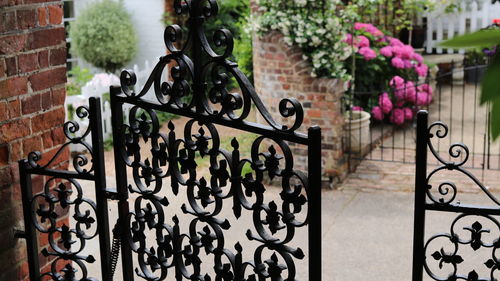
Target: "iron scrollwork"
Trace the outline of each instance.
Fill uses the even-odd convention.
[[[294,237],[296,229],[306,225],[308,218],[301,220],[295,217],[306,210],[308,189],[306,176],[299,171],[293,170],[293,159],[289,146],[283,141],[272,139],[279,149],[271,145],[266,152],[262,152],[265,136],[258,137],[253,141],[250,159],[241,159],[237,138],[231,141],[232,151],[221,148],[218,132],[213,124],[192,119],[186,123],[182,137],[177,136],[172,122],[168,123],[169,134],[160,133],[156,114],[153,110],[141,109],[136,106],[129,113],[130,124],[122,126],[122,137],[126,142],[122,150],[123,161],[132,169],[134,184],[129,186],[129,193],[138,195],[133,204],[133,210],[129,216],[130,234],[130,247],[137,254],[139,265],[135,271],[137,275],[147,280],[166,280],[170,268],[174,268],[177,280],[213,280],[210,276],[201,274],[202,260],[197,257],[202,250],[208,255],[213,255],[215,280],[258,280],[263,277],[272,280],[295,280],[296,272],[294,259],[305,258],[302,249],[286,246]],[[254,261],[242,262],[243,246],[237,243],[232,251],[226,248],[224,233],[232,227],[226,218],[221,218],[221,211],[226,204],[231,204],[235,218],[239,218],[244,210],[252,213],[254,229],[246,232],[248,241],[258,241],[261,245],[254,251]],[[167,178],[174,194],[185,191],[188,202],[182,205],[180,211],[193,217],[186,232],[182,231],[176,215],[170,221],[163,209],[169,205],[169,200],[162,195]],[[270,179],[281,178],[281,204],[274,201],[264,203],[264,178],[266,174]],[[210,158],[209,175],[199,176],[195,156]],[[145,151],[145,144],[151,147],[151,158],[142,159],[141,150]],[[154,231],[156,239],[146,238],[146,230]],[[251,168],[251,172],[243,175],[243,167],[248,164]],[[284,233],[284,239],[275,238],[278,233]],[[274,253],[265,257],[265,249]],[[192,130],[196,124],[200,127],[197,132]],[[145,142],[140,146],[139,141]]]
[[[432,279],[442,281],[454,281],[458,280],[477,281],[490,281],[497,280],[496,276],[500,260],[496,252],[500,246],[500,225],[498,221],[493,215],[498,213],[494,211],[500,203],[494,195],[470,172],[464,167],[470,157],[470,152],[467,146],[461,143],[454,143],[449,147],[448,152],[450,160],[445,160],[434,147],[433,138],[442,139],[448,136],[449,130],[447,125],[441,122],[436,122],[427,127],[427,147],[433,156],[440,164],[428,174],[425,181],[427,201],[424,205],[426,210],[434,210],[460,213],[451,224],[449,233],[444,233],[431,236],[425,243],[424,252],[423,268]],[[444,171],[455,171],[467,177],[477,186],[497,205],[493,208],[462,206],[457,199],[459,190],[456,184],[450,180],[443,181],[435,188],[430,182],[438,174]],[[487,248],[492,250],[490,258],[484,262],[482,269],[478,267],[465,274],[459,272],[459,265],[465,262],[465,257],[459,252],[466,244],[474,251]],[[489,270],[489,278],[481,278],[479,272]],[[485,223],[492,226],[487,228]]]
[[[121,73],[121,92],[112,97],[112,101],[134,105],[128,114],[128,125],[119,120],[118,138],[124,140],[118,148],[121,159],[131,172],[134,184],[128,185],[128,193],[135,195],[128,215],[129,245],[137,259],[136,275],[146,280],[204,280],[295,280],[297,276],[296,260],[305,258],[304,250],[289,245],[298,230],[309,224],[308,203],[310,194],[308,177],[294,168],[294,158],[286,140],[290,136],[298,137],[303,145],[308,143],[307,136],[296,132],[304,120],[302,105],[293,98],[283,99],[278,106],[281,117],[289,125],[281,124],[273,119],[246,76],[238,69],[238,65],[230,60],[234,43],[232,35],[227,29],[217,29],[210,40],[205,33],[204,23],[217,15],[218,7],[216,0],[175,0],[174,7],[177,15],[188,15],[189,30],[185,42],[181,43],[183,30],[178,24],[166,27],[164,38],[169,54],[160,59],[142,90],[136,93],[133,89],[137,79],[133,72],[128,70]],[[240,241],[229,249],[224,234],[234,227],[222,213],[223,206],[231,206],[236,221],[246,212],[252,216],[253,226],[246,231],[246,241]],[[223,148],[216,124],[261,134],[252,141],[249,157],[242,157],[237,137],[232,140],[229,148]],[[156,111],[168,112],[191,118],[184,126],[182,137],[177,134],[173,122],[168,123],[166,134],[161,131]],[[179,216],[164,212],[176,198],[163,196],[167,190],[177,196],[183,192],[188,200],[179,208],[183,215],[192,217],[186,230],[181,227]],[[280,200],[265,201],[266,178],[281,184]],[[245,123],[253,104],[268,125]],[[252,251],[253,258],[245,262],[243,253],[249,240],[259,245]],[[201,174],[196,159],[209,159],[209,167]],[[231,78],[235,80],[240,91],[229,91]],[[204,274],[203,265],[209,262],[214,272]],[[144,97],[153,88],[155,95],[155,102]],[[163,81],[165,69],[170,70],[171,80]],[[199,257],[201,253],[210,256],[204,260]],[[155,239],[147,238],[146,233],[152,233]]]

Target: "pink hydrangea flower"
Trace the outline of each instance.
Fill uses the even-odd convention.
[[[368,47],[363,47],[361,48],[360,48],[359,52],[364,58],[367,61],[373,60],[377,55],[375,51]]]
[[[363,111],[363,108],[359,106],[352,106],[352,111]]]
[[[390,86],[394,88],[402,88],[404,86],[405,82],[405,81],[402,77],[398,76],[394,76],[391,80],[390,82]]]
[[[381,108],[383,113],[386,114],[390,113],[393,108],[393,104],[388,94],[389,93],[384,93],[379,96],[379,105]]]
[[[380,121],[384,119],[384,115],[381,108],[382,107],[376,106],[374,108],[373,106],[371,113],[374,119],[378,120]]]
[[[368,38],[364,36],[358,36],[357,39],[357,46],[361,48],[364,47],[370,47],[370,42]]]
[[[411,69],[413,66],[412,61],[410,60],[405,59],[404,61],[403,59],[405,66],[406,69]]]
[[[411,103],[416,104],[417,100],[417,90],[416,92],[415,88],[410,88],[413,90],[410,90],[406,91],[405,96],[405,100]]]
[[[400,125],[404,124],[405,120],[405,114],[403,110],[399,108],[397,108],[393,110],[390,116],[390,122],[396,125]]]
[[[401,99],[398,99],[395,104],[396,107],[403,107],[405,103],[405,100]]]
[[[410,121],[413,120],[413,110],[411,108],[405,107],[407,108],[403,108],[405,119],[406,121]]]
[[[364,28],[366,28],[367,24],[366,23],[362,23],[356,22],[354,25],[354,29],[356,30],[360,30]]]
[[[417,53],[413,53],[412,55],[412,59],[416,61],[420,64],[424,63],[423,62],[423,58],[422,55],[421,55]]]
[[[402,59],[398,57],[394,57],[393,59],[392,57],[391,63],[394,67],[399,69],[403,69],[405,68],[405,64],[403,60]]]
[[[425,106],[429,105],[432,101],[432,96],[430,95],[426,92],[419,92],[417,93],[416,104],[418,106]]]
[[[389,46],[387,46],[380,49],[380,54],[386,57],[392,57],[393,55],[393,47]]]
[[[403,45],[401,48],[401,54],[403,59],[407,59],[408,60],[412,59],[412,57],[414,53],[414,48],[409,45]]]
[[[428,66],[425,64],[420,64],[415,66],[415,70],[418,76],[422,77],[426,77],[428,73]]]
[[[347,34],[345,39],[343,41],[348,44],[351,45],[353,44],[353,35],[351,34]]]
[[[399,87],[395,89],[394,93],[397,99],[405,100],[408,101],[408,97],[413,98],[413,102],[415,100],[414,98],[416,90],[415,87],[414,83],[411,81],[409,81],[401,85],[399,85]]]
[[[428,84],[423,84],[418,87],[418,91],[422,92],[426,92],[432,96],[433,94],[433,88]]]
[[[405,45],[398,39],[394,38],[390,38],[390,45],[393,46],[397,46],[401,47]]]

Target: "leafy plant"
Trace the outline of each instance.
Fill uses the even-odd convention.
[[[230,30],[234,37],[234,42],[233,59],[238,62],[240,70],[251,80],[253,79],[252,39],[251,36],[251,31],[247,29],[248,22],[250,15],[250,5],[249,0],[223,0],[218,2],[219,8],[217,16],[212,18],[209,18],[205,24],[205,33],[210,40],[215,32],[220,29],[223,28]],[[186,32],[187,30],[187,16],[182,16],[180,17],[174,14],[165,13],[164,18],[165,25],[171,25],[178,22]]]
[[[86,85],[85,84],[91,80],[92,80],[93,76],[90,72],[90,70],[85,68],[81,68],[78,66],[74,66],[68,73],[68,84],[67,82],[66,87],[67,95],[70,96],[77,95],[81,94],[81,88]]]
[[[72,41],[72,49],[76,54],[95,66],[103,69],[108,72],[114,73],[128,63],[135,56],[137,49],[137,37],[130,16],[124,7],[123,3],[110,0],[103,0],[99,2],[91,3],[77,18],[70,26],[69,35]]]
[[[482,105],[487,104],[491,104],[491,131],[493,139],[497,139],[500,135],[500,83],[498,83],[498,77],[500,77],[500,55],[496,54],[487,69],[482,81],[480,101]],[[456,37],[443,43],[442,45],[447,47],[462,48],[488,48],[500,45],[500,28],[496,27],[479,31],[472,33]]]

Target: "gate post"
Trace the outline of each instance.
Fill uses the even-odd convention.
[[[120,151],[117,147],[124,147],[124,140],[121,136],[122,127],[124,118],[123,109],[123,103],[116,101],[116,96],[121,93],[121,87],[111,86],[110,89],[112,124],[115,164],[117,192],[119,200],[118,205],[119,212],[118,227],[122,241],[121,245],[122,257],[123,281],[134,281],[132,254],[130,246],[130,229],[126,222],[128,221],[129,209],[127,183],[127,178],[126,167]]]
[[[95,182],[94,180],[97,208],[97,217],[98,223],[97,228],[99,235],[101,262],[102,279],[106,281],[111,281],[109,276],[110,246],[109,223],[108,213],[108,209],[106,189],[103,136],[101,109],[101,99],[93,97],[89,98],[89,123],[91,131],[93,159]]]
[[[308,129],[308,138],[309,142],[308,147],[308,173],[310,197],[308,203],[309,225],[309,233],[308,237],[309,249],[309,280],[314,281],[321,281],[322,275],[322,234],[321,201],[321,188],[322,166],[321,127],[315,126]]]
[[[38,253],[38,240],[36,230],[33,224],[33,216],[31,207],[33,196],[31,174],[27,172],[28,161],[24,159],[19,161],[20,182],[21,188],[23,210],[24,222],[24,232],[22,235],[26,242],[29,273],[30,280],[36,281],[40,279],[40,269]]]
[[[413,261],[413,268],[412,281],[422,281],[423,275],[423,263],[425,259],[424,239],[425,225],[425,212],[427,180],[427,147],[429,139],[428,126],[428,111],[420,110],[417,115],[417,127],[416,131],[417,135],[416,154],[415,192],[414,226]]]

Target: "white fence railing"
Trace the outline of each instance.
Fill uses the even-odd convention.
[[[456,53],[454,52],[464,53],[466,50],[443,49],[438,44],[445,40],[450,39],[457,35],[475,31],[485,27],[491,24],[493,19],[500,18],[500,4],[498,1],[494,4],[489,0],[460,0],[460,8],[457,12],[446,13],[444,6],[426,14],[427,20],[427,37],[426,52],[431,53],[435,52],[441,54],[446,50],[447,53]]]
[[[101,110],[103,134],[104,141],[108,140],[112,138],[111,108],[109,98],[109,90],[111,85],[119,85],[120,81],[117,75],[100,73],[102,74],[97,74],[83,87],[80,95],[72,96],[67,96],[65,101],[66,115],[66,120],[74,120],[79,122],[81,132],[85,131],[88,126],[88,119],[80,119],[77,115],[76,109],[80,106],[84,105],[88,105],[88,99],[91,97],[99,97],[101,100]],[[141,71],[138,66],[134,65],[133,70],[137,78],[137,82],[135,87],[135,91],[140,91],[147,81],[152,71],[152,68],[147,60],[144,67]],[[80,152],[84,150],[84,147],[80,145],[72,145],[70,147],[71,152]],[[123,106],[124,116],[127,116],[133,105],[125,104]],[[90,135],[85,140],[88,144],[92,140]],[[146,96],[147,97],[153,94],[151,90]]]

